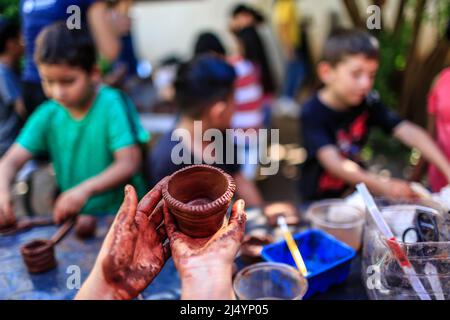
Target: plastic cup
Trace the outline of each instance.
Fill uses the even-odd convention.
[[[236,295],[239,300],[301,300],[307,291],[308,286],[307,279],[302,276],[298,270],[284,263],[264,262],[251,265],[241,270],[236,276],[233,282],[233,287]]]
[[[345,243],[357,251],[360,249],[362,242],[362,237],[365,219],[365,214],[362,210],[339,199],[333,200],[335,199],[316,202],[308,209],[307,216],[311,222],[312,228],[319,229],[326,232],[341,241]]]

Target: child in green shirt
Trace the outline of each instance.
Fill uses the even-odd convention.
[[[53,164],[58,185],[62,193],[57,197],[54,209],[54,219],[57,224],[78,213],[93,215],[116,213],[120,206],[125,184],[130,183],[134,185],[141,196],[146,192],[144,182],[140,171],[142,160],[140,145],[147,142],[149,137],[140,124],[136,110],[128,98],[119,91],[106,86],[99,86],[100,78],[96,62],[96,50],[88,32],[84,27],[80,30],[69,30],[64,23],[56,23],[44,29],[37,39],[35,57],[45,93],[51,99],[39,106],[27,122],[13,146],[2,159],[0,163],[0,225],[15,220],[11,198],[10,186],[17,172],[26,161],[39,154],[48,154]]]

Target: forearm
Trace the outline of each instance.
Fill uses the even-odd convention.
[[[139,165],[135,163],[131,163],[127,161],[116,161],[101,173],[83,182],[81,185],[87,192],[90,197],[103,192],[107,191],[116,187],[124,184],[128,182],[138,169]]]
[[[8,192],[16,174],[17,170],[14,165],[13,165],[8,161],[0,161],[0,192]]]
[[[89,24],[91,28],[93,36],[97,46],[99,53],[110,62],[112,62],[116,59],[120,52],[120,48],[121,46],[119,40],[118,35],[115,34],[114,29],[107,17],[107,8],[105,3],[101,2],[97,2],[92,5],[88,12],[88,18]]]
[[[92,271],[84,282],[82,286],[77,293],[74,299],[77,300],[115,300],[120,299],[120,295],[117,294],[116,290],[109,286],[97,266],[94,266]]]
[[[388,178],[384,178],[372,173],[367,171],[362,168],[356,163],[348,159],[344,159],[340,160],[332,161],[323,164],[324,168],[330,173],[336,177],[344,181],[348,184],[354,186],[359,183],[365,183],[369,189],[374,193],[378,195],[382,195],[382,184],[385,183]]]
[[[217,267],[200,267],[195,269],[197,270],[190,272],[186,272],[182,277],[182,293],[181,298],[184,300],[229,300],[236,299],[232,287],[232,268],[230,264],[229,266]]]
[[[21,146],[17,144],[13,144],[4,156],[0,159],[0,192],[4,192],[9,191],[11,185],[18,171],[22,168],[24,164],[32,158],[32,154]]]
[[[421,153],[424,159],[436,166],[446,177],[449,183],[450,181],[450,165],[444,154],[441,151],[428,133],[423,129],[411,123],[407,123],[397,129],[394,135],[405,144],[409,146],[418,149]]]
[[[104,290],[102,284],[95,281],[89,276],[87,280],[83,284],[76,295],[74,299],[77,300],[114,300],[115,298],[114,293],[108,290]]]
[[[264,201],[260,193],[255,184],[244,177],[239,173],[232,176],[235,180],[236,184],[236,190],[237,196],[245,201],[247,207],[261,207],[264,205]]]

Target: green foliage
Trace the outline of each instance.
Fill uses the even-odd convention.
[[[379,92],[383,102],[392,108],[397,109],[398,104],[401,94],[401,84],[402,80],[401,77],[406,67],[408,53],[413,33],[412,19],[406,18],[398,34],[394,34],[392,30],[384,28],[378,34],[378,39],[380,43],[380,66],[375,83],[374,88]],[[425,10],[423,16],[423,23],[428,23],[435,24],[439,31],[444,31],[450,16],[450,1],[445,1],[435,0],[433,1],[428,1],[428,6],[434,5],[436,10]],[[405,11],[414,10],[417,0],[409,0]]]
[[[19,12],[19,0],[0,0],[0,16],[19,21],[20,17]]]
[[[384,104],[397,111],[399,101],[402,93],[402,78],[407,62],[409,47],[413,34],[412,19],[406,18],[402,27],[396,35],[389,29],[383,29],[378,34],[378,39],[380,43],[380,65],[374,87],[379,93]],[[373,155],[380,152],[387,156],[390,160],[397,161],[407,164],[411,164],[411,151],[400,144],[400,143],[378,131],[372,134],[364,151],[364,155],[368,161],[373,159]],[[423,23],[434,23],[439,30],[444,30],[450,16],[450,2],[446,1],[435,0],[428,2],[428,5],[435,5],[438,10],[426,10],[423,17]],[[417,0],[409,0],[407,3],[407,10],[413,10]]]
[[[412,27],[411,23],[405,23],[397,35],[390,31],[382,30],[379,34],[378,39],[380,43],[380,64],[374,87],[379,93],[383,103],[394,110],[397,111],[401,93],[401,78],[405,69],[406,65],[408,49],[412,35]],[[380,131],[374,131],[371,135],[364,151],[365,156],[367,161],[372,160],[374,153],[381,152],[390,159],[404,163],[408,162],[410,154],[409,150],[400,143]]]
[[[380,65],[374,87],[380,94],[383,102],[387,105],[395,109],[397,108],[401,92],[401,75],[405,69],[409,44],[412,36],[412,28],[411,24],[405,23],[398,34],[397,36],[388,31],[381,31],[379,35],[380,49]]]

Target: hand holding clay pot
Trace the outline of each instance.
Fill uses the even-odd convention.
[[[193,238],[181,232],[176,225],[174,220],[168,210],[168,206],[164,204],[164,218],[166,231],[169,238],[172,255],[175,265],[179,272],[182,282],[182,299],[228,299],[233,298],[232,283],[232,267],[234,259],[240,247],[244,235],[245,229],[246,215],[244,209],[244,200],[239,200],[234,204],[229,222],[224,225],[213,235],[207,238]]]
[[[153,279],[160,271],[170,255],[169,246],[163,246],[166,236],[165,228],[161,226],[163,219],[163,204],[161,197],[162,187],[166,180],[164,179],[142,198],[138,205],[136,190],[128,185],[125,189],[125,198],[119,211],[105,239],[92,272],[78,293],[75,299],[132,299],[145,289]]]

